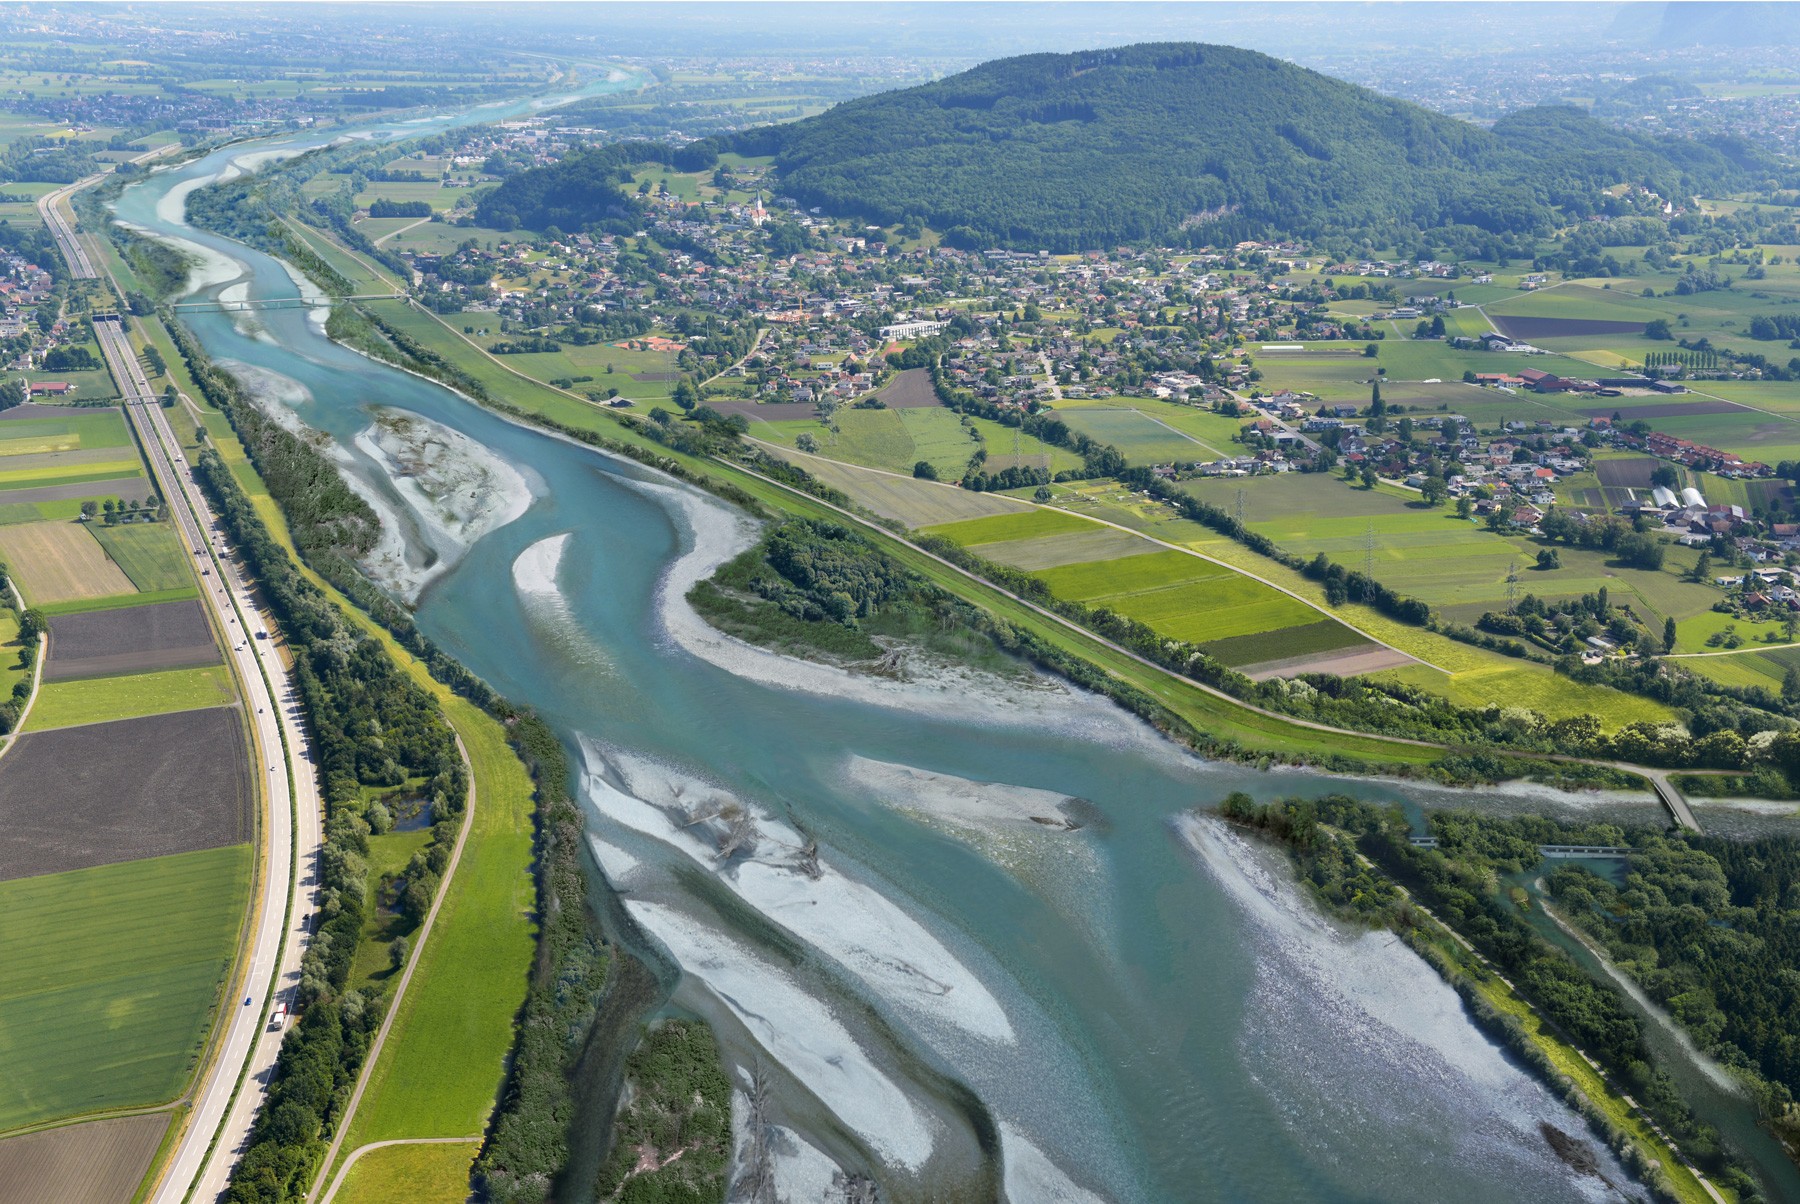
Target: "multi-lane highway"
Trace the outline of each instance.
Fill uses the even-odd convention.
[[[224,1001],[226,1014],[211,1057],[193,1091],[185,1125],[150,1198],[160,1204],[215,1200],[223,1193],[233,1163],[244,1146],[281,1046],[282,1032],[270,1019],[275,1003],[289,1001],[298,979],[317,887],[321,825],[317,776],[300,702],[271,625],[257,607],[252,588],[196,480],[119,319],[102,317],[94,323],[99,344],[125,401],[125,409],[199,575],[203,597],[222,633],[243,690],[245,711],[253,732],[263,805],[260,824],[263,871],[242,974],[234,994]],[[97,276],[86,249],[57,205],[74,187],[45,196],[39,207],[75,276]]]

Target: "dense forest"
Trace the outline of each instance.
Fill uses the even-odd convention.
[[[1593,938],[1715,1057],[1754,1083],[1766,1112],[1792,1122],[1793,1095],[1800,1087],[1800,941],[1800,845],[1789,839],[1734,840],[1649,836],[1639,839],[1622,883],[1616,884],[1574,865],[1550,874],[1549,886],[1568,918]]]
[[[703,1022],[671,1019],[649,1032],[625,1069],[631,1088],[616,1120],[611,1153],[599,1176],[596,1199],[627,1204],[705,1204],[725,1198],[732,1132],[731,1084],[722,1066],[711,1029]]]
[[[698,150],[677,152],[660,143],[626,142],[605,147],[575,151],[552,165],[520,172],[483,196],[475,216],[482,225],[507,231],[521,226],[544,231],[553,226],[571,231],[593,229],[629,234],[637,228],[640,204],[622,189],[631,179],[629,164],[656,160],[694,170],[709,165],[716,153],[709,144],[697,143]]]

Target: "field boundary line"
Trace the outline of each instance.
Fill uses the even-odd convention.
[[[1800,647],[1800,641],[1786,643],[1747,645],[1740,648],[1709,652],[1697,652],[1677,654],[1667,653],[1660,659],[1692,659],[1736,656],[1766,651],[1776,651]]]
[[[461,735],[446,716],[456,739],[458,751],[469,776],[467,800],[455,844],[431,907],[411,944],[407,961],[393,995],[387,1004],[381,1025],[362,1063],[354,1089],[336,1125],[336,1132],[317,1176],[306,1196],[310,1199],[322,1190],[338,1156],[397,1015],[414,972],[432,933],[437,916],[454,880],[469,832],[473,826],[477,805],[477,782],[474,768]],[[349,1165],[348,1160],[322,1199],[330,1200]],[[464,1138],[419,1140],[469,1140]]]
[[[354,1149],[346,1159],[321,1200],[321,1204],[329,1204],[341,1187],[351,1168],[364,1154],[383,1148],[406,1145],[450,1144],[479,1143],[483,1137],[478,1134],[469,1137],[403,1138],[367,1143]]]
[[[182,1105],[185,1094],[158,1103],[90,1112],[55,1118],[0,1132],[0,1141],[78,1125],[116,1119],[124,1119],[172,1111]]]
[[[1196,445],[1219,458],[1231,458],[1228,453],[1176,427],[1148,412],[1134,406],[1096,406],[1076,406],[1063,410],[1051,410],[1051,414],[1094,413],[1135,414],[1160,426],[1179,438]],[[1133,397],[1122,397],[1121,400],[1140,400]]]

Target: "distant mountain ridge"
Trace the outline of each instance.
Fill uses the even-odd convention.
[[[1497,235],[1545,230],[1557,219],[1596,212],[1605,186],[1633,182],[1672,198],[1739,187],[1774,173],[1774,164],[1744,146],[1652,139],[1611,129],[1573,108],[1534,109],[1512,115],[1487,130],[1255,52],[1197,43],[1155,43],[1069,54],[1040,54],[997,60],[929,84],[848,101],[814,117],[682,149],[690,162],[722,149],[775,156],[783,191],[808,206],[890,225],[911,217],[945,232],[952,243],[1068,251],[1147,241],[1212,240],[1270,234],[1365,234],[1380,243],[1416,231],[1454,227]],[[511,189],[569,194],[551,179],[497,190],[502,205]],[[514,205],[520,223],[534,225],[528,206]]]

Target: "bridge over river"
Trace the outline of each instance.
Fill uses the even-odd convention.
[[[376,300],[405,300],[407,295],[400,291],[340,296],[269,298],[251,298],[229,301],[219,300],[176,303],[167,308],[176,312],[208,311],[213,312],[241,312],[255,310],[295,309],[306,308],[326,308],[343,301]]]

